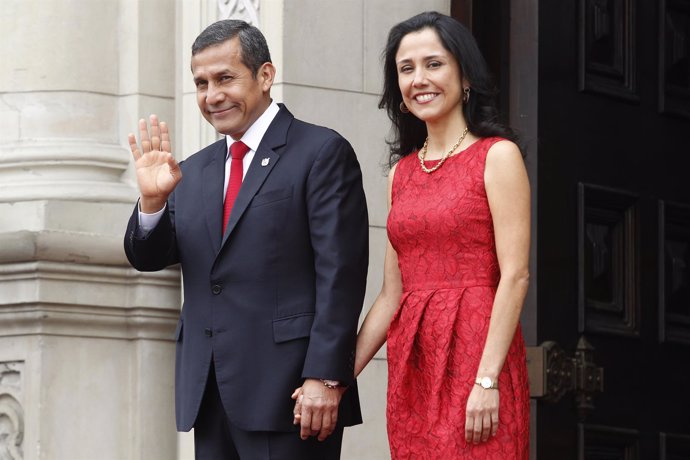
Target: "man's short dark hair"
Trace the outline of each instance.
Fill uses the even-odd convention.
[[[241,48],[241,60],[244,65],[251,70],[253,76],[255,78],[259,69],[265,62],[271,62],[270,53],[265,38],[259,29],[243,21],[239,20],[228,19],[215,22],[210,25],[197,37],[192,46],[192,56],[209,47],[216,46],[236,37],[239,37]]]

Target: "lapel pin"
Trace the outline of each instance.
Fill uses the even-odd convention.
[[[270,160],[269,158],[263,158],[261,162],[261,166],[264,167],[268,165]]]

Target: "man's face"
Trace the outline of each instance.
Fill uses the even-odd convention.
[[[241,57],[241,47],[238,36],[220,44],[206,48],[192,57],[191,62],[192,71],[197,93],[197,102],[203,116],[221,134],[229,135],[234,139],[238,140],[270,104],[270,90],[275,74],[275,70],[271,63],[264,63],[254,78],[250,69],[243,64]]]

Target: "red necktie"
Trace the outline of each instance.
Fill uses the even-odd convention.
[[[232,208],[241,186],[243,177],[243,158],[250,149],[247,145],[240,141],[237,141],[232,144],[230,148],[231,160],[230,175],[225,197],[223,209],[223,235],[225,232]]]

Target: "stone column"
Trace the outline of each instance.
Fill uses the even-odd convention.
[[[152,111],[174,124],[174,2],[167,0],[65,0],[49,2],[34,0],[2,0],[0,25],[6,37],[0,42],[0,220],[0,459],[85,459],[168,459],[176,457],[173,402],[174,326],[178,316],[180,296],[179,275],[176,269],[145,276],[129,268],[122,249],[124,227],[137,196],[125,134],[136,129],[136,119]]]

